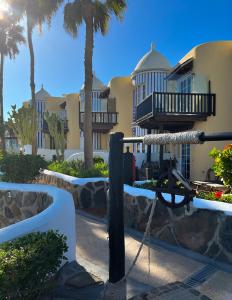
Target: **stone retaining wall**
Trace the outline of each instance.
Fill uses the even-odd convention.
[[[32,192],[12,191],[0,191],[0,228],[8,226],[18,222],[36,215],[46,209],[52,202],[52,198],[44,193]]]
[[[41,174],[35,179],[35,183],[45,184],[52,185],[62,188],[68,191],[72,194],[74,201],[76,209],[81,209],[93,214],[101,216],[104,216],[106,213],[107,202],[106,197],[108,187],[108,183],[104,181],[90,182],[84,185],[74,185],[62,179],[51,175]]]
[[[189,213],[185,207],[174,209],[168,208],[158,201],[155,210],[151,225],[151,236],[167,242],[176,246],[180,246],[207,256],[228,263],[226,262],[232,263],[232,216],[226,216],[223,212],[199,209],[195,208],[192,205]],[[151,208],[151,200],[142,196],[135,197],[125,193],[124,200],[124,207],[125,225],[140,231],[144,231],[147,223]]]
[[[151,225],[151,236],[167,242],[174,245],[183,247],[221,261],[228,263],[232,263],[232,216],[226,216],[223,212],[204,209],[198,209],[192,206],[189,212],[185,208],[171,209],[158,202],[154,214]],[[83,186],[73,185],[57,177],[43,174],[37,178],[37,182],[41,183],[50,184],[66,189],[72,193],[74,198],[76,207],[103,217],[106,214],[107,208],[106,194],[109,183],[101,182],[89,183]],[[151,208],[152,201],[144,196],[133,196],[124,192],[124,208],[125,226],[144,232],[147,223]]]

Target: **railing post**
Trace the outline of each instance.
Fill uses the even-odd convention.
[[[119,281],[124,277],[125,273],[125,256],[124,233],[123,194],[123,145],[122,140],[124,136],[122,132],[111,133],[110,136],[109,169],[109,213],[108,217],[109,235],[109,283],[115,283]]]

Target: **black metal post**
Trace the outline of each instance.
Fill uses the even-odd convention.
[[[124,136],[122,132],[118,132],[110,134],[109,169],[109,221],[108,219],[109,225],[109,282],[113,283],[117,282],[124,277],[125,273],[125,256],[124,233],[124,227],[123,204],[123,144],[122,140]]]

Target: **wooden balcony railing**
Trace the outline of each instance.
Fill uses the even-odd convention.
[[[136,122],[138,123],[143,120],[159,115],[172,116],[179,116],[183,115],[188,116],[194,116],[205,117],[217,114],[216,113],[216,94],[190,93],[177,93],[159,92],[155,92],[150,95],[141,103],[137,105],[136,112]]]
[[[114,112],[92,112],[92,123],[95,124],[106,124],[113,125],[117,124],[118,120],[118,113]],[[83,124],[84,122],[84,117],[85,113],[84,112],[80,112],[80,124]]]

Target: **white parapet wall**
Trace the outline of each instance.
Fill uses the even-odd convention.
[[[66,149],[64,155],[65,160],[69,160],[78,159],[83,160],[84,158],[84,154],[82,150],[74,149]],[[56,151],[54,150],[49,149],[39,148],[37,152],[38,154],[42,156],[47,160],[52,160],[54,155],[56,155]],[[106,163],[108,162],[109,151],[94,151],[94,156],[99,156],[103,158]]]
[[[69,262],[76,260],[76,252],[75,211],[74,204],[72,196],[69,192],[57,188],[52,186],[33,184],[18,184],[6,183],[0,182],[0,191],[9,191],[32,192],[47,193],[53,200],[51,204],[42,212],[34,216],[6,227],[0,229],[0,243],[6,242],[22,236],[29,233],[34,232],[45,232],[49,230],[57,230],[61,233],[65,235],[67,238],[68,251],[65,255],[68,259]]]

